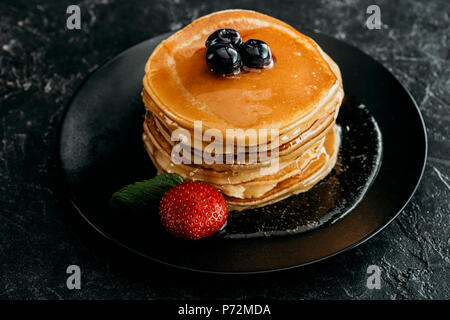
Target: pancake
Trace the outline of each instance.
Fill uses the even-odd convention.
[[[281,181],[277,182],[271,190],[267,192],[262,196],[254,198],[244,199],[234,198],[236,197],[225,196],[229,209],[238,211],[265,206],[284,199],[292,195],[307,191],[328,175],[335,165],[337,160],[338,151],[340,143],[340,137],[338,127],[334,126],[330,132],[325,138],[323,145],[316,156],[301,172]]]
[[[219,172],[202,168],[183,169],[183,165],[174,165],[164,159],[155,147],[147,129],[142,136],[148,152],[159,173],[177,173],[187,180],[200,181],[205,181],[223,192],[229,206],[230,210],[243,210],[269,204],[285,198],[289,195],[307,191],[329,173],[336,163],[340,139],[337,126],[333,125],[326,135],[314,144],[310,149],[295,160],[284,163],[276,172],[260,175],[258,170],[249,171],[246,175],[238,171]]]
[[[286,147],[284,144],[280,149],[278,161],[281,165],[286,162],[297,159],[302,154],[306,152],[310,148],[319,140],[323,138],[328,131],[333,127],[334,121],[329,124],[327,122],[319,123],[303,134],[309,139],[304,141],[300,135],[297,141],[288,142]],[[223,171],[231,172],[235,175],[240,174],[233,179],[245,179],[246,172],[268,166],[270,163],[245,164],[241,165],[237,164],[218,164],[214,163],[209,165],[204,163],[197,165],[191,162],[192,157],[189,157],[190,164],[178,164],[177,167],[182,168],[192,177],[194,176],[199,177],[204,169],[213,169],[221,172],[217,175],[226,179],[230,179],[224,175]],[[173,146],[164,138],[152,117],[148,117],[144,124],[144,131],[150,141],[152,153],[158,153],[157,157],[161,159],[160,162],[162,167],[167,171],[175,165],[171,160],[171,153]],[[314,130],[314,134],[309,132]],[[183,177],[188,174],[182,174]]]
[[[212,185],[223,193],[231,210],[242,210],[266,205],[283,199],[292,194],[307,191],[327,175],[335,164],[339,148],[339,133],[335,122],[344,96],[340,71],[336,64],[313,40],[281,21],[263,14],[246,10],[225,10],[199,18],[158,45],[146,63],[142,97],[146,110],[142,139],[150,158],[160,173],[174,172],[180,174],[184,179],[199,181]],[[244,42],[249,39],[261,39],[269,45],[275,60],[271,68],[255,70],[244,70],[235,75],[223,76],[211,72],[205,61],[206,48],[205,41],[210,34],[220,28],[237,29]],[[213,137],[207,135],[213,131]]]
[[[162,42],[154,51],[145,66],[146,75],[143,80],[144,88],[144,103],[147,96],[154,100],[154,105],[146,104],[147,108],[156,114],[165,116],[168,123],[178,124],[184,128],[193,131],[195,120],[201,120],[205,129],[219,129],[225,137],[227,129],[240,128],[244,129],[275,128],[280,131],[280,136],[287,134],[295,128],[306,129],[324,112],[330,101],[336,96],[343,98],[342,83],[338,67],[320,48],[314,41],[283,22],[271,17],[256,12],[243,10],[225,10],[200,18]],[[205,62],[205,39],[215,30],[220,28],[233,28],[239,31],[244,42],[250,38],[263,39],[270,47],[276,59],[273,68],[256,72],[247,72],[225,79],[210,72]]]

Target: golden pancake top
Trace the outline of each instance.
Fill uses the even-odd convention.
[[[164,41],[156,48],[146,64],[146,75],[143,80],[145,90],[158,107],[158,113],[163,112],[166,117],[183,127],[192,129],[195,121],[201,120],[204,129],[213,128],[225,132],[226,129],[270,128],[283,129],[310,117],[317,108],[342,88],[339,70],[332,60],[326,56],[314,41],[280,20],[256,12],[244,10],[226,10],[201,17]],[[241,35],[244,42],[249,39],[261,39],[269,45],[274,57],[274,64],[272,68],[240,73],[234,76],[222,76],[209,71],[205,58],[206,51],[205,42],[210,34],[220,28],[235,28]]]

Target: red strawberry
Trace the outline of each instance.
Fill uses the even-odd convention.
[[[225,224],[228,214],[228,209],[223,195],[216,189],[208,185],[198,182],[184,182],[168,190],[164,195],[160,202],[159,211],[162,224],[172,235],[179,237],[191,239],[199,239],[209,237],[218,231]]]

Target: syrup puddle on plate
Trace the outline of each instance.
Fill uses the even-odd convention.
[[[363,198],[376,176],[381,163],[382,151],[382,137],[378,125],[365,106],[346,95],[341,107],[337,121],[341,129],[341,144],[336,165],[329,175],[307,192],[292,196],[277,203],[260,208],[237,212],[233,212],[229,215],[226,227],[215,236],[219,238],[230,239],[289,235],[302,233],[332,224],[351,212]]]

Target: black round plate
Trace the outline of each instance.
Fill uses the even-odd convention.
[[[426,132],[421,114],[411,95],[383,66],[359,50],[335,39],[316,33],[303,31],[316,41],[337,63],[341,69],[346,96],[352,98],[344,102],[342,111],[344,123],[352,118],[352,105],[363,104],[376,121],[382,136],[382,154],[367,150],[375,157],[381,157],[381,161],[375,161],[364,179],[354,184],[356,188],[369,185],[338,214],[328,218],[333,222],[324,227],[286,236],[256,237],[232,236],[243,232],[229,227],[229,237],[220,235],[207,240],[197,241],[180,240],[170,236],[162,230],[156,213],[151,211],[144,221],[130,213],[117,214],[108,210],[108,199],[113,192],[129,183],[150,178],[155,175],[155,171],[143,147],[141,138],[144,109],[141,99],[142,81],[145,62],[157,44],[171,34],[166,34],[150,39],[131,48],[111,60],[90,76],[79,89],[72,100],[63,121],[60,137],[60,160],[66,188],[71,201],[80,214],[100,233],[120,245],[150,259],[175,266],[195,270],[213,272],[233,272],[246,273],[278,270],[304,265],[321,260],[354,247],[373,236],[391,222],[400,212],[412,196],[422,175],[426,159],[427,147]],[[365,132],[361,131],[357,140],[359,145],[349,144],[356,152],[343,152],[349,158],[359,155],[364,158],[359,147],[376,144],[365,143]],[[339,193],[345,201],[352,189]],[[353,173],[346,176],[348,182],[359,177]],[[316,192],[325,185],[326,181],[309,192]],[[311,205],[318,208],[322,205],[314,200]],[[249,234],[259,234],[250,228]],[[347,182],[347,189],[353,185]],[[297,213],[302,212],[299,206]]]

